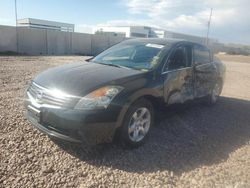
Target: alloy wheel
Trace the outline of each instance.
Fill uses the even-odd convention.
[[[128,131],[129,139],[134,142],[138,142],[142,140],[145,137],[149,130],[151,122],[151,116],[150,112],[147,108],[143,107],[141,107],[136,110],[131,117],[130,121],[129,122]]]

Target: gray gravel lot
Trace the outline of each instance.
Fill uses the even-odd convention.
[[[92,147],[81,145],[65,143],[52,140],[38,131],[27,122],[24,117],[24,109],[22,105],[27,84],[38,72],[57,65],[83,60],[85,58],[80,56],[35,57],[10,57],[0,56],[0,187],[229,187],[250,187],[250,63],[226,62],[227,70],[226,83],[220,101],[216,106],[208,107],[199,102],[195,102],[178,109],[167,109],[161,112],[157,125],[152,129],[152,133],[144,146],[134,150],[125,150],[115,144],[105,144]]]

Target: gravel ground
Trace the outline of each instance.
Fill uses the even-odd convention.
[[[237,62],[225,62],[227,69],[226,83],[219,103],[215,106],[209,107],[197,102],[178,109],[166,109],[160,116],[159,123],[152,129],[152,133],[144,146],[134,150],[125,150],[113,144],[105,144],[91,147],[54,141],[42,134],[29,124],[24,118],[23,97],[28,83],[38,72],[57,65],[82,60],[81,56],[71,57],[7,57],[1,56],[0,61],[0,187],[193,187],[250,187],[250,64]]]

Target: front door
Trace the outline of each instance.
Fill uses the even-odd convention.
[[[193,78],[192,57],[192,49],[190,45],[187,44],[183,44],[178,46],[172,51],[165,65],[163,73],[164,85],[164,99],[167,104],[183,103],[184,102],[190,99],[194,99],[193,84]]]

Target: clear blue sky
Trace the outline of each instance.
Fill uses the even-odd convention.
[[[167,30],[190,34],[194,35],[205,36],[211,6],[213,11],[210,36],[218,39],[223,42],[229,42],[246,44],[250,44],[250,17],[249,4],[248,0],[189,0],[190,1],[182,0],[70,0],[17,0],[18,14],[18,18],[34,18],[71,23],[75,24],[76,31],[81,32],[91,32],[92,28],[97,25],[144,25],[160,27]],[[15,25],[15,21],[14,0],[0,0],[0,25]]]

